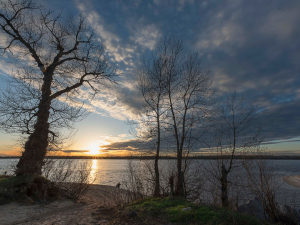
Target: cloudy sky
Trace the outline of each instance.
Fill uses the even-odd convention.
[[[64,9],[64,13],[71,13],[75,16],[82,14],[86,17],[89,25],[95,29],[100,42],[105,43],[111,63],[117,64],[120,75],[118,79],[119,83],[117,87],[104,90],[89,104],[89,109],[93,112],[90,116],[76,125],[78,131],[74,138],[75,142],[71,149],[83,151],[92,149],[95,154],[99,145],[110,145],[111,149],[135,149],[126,119],[134,117],[139,111],[141,98],[135,86],[137,73],[140,68],[141,58],[152,50],[159,39],[167,35],[174,35],[183,40],[186,51],[198,51],[203,59],[203,63],[213,71],[214,77],[214,85],[224,94],[234,87],[249,100],[254,101],[261,109],[260,113],[261,123],[266,136],[266,145],[270,151],[287,154],[300,154],[300,1],[292,0],[287,1],[277,0],[268,1],[252,0],[234,0],[212,1],[180,0],[176,1],[158,0],[149,0],[73,1],[45,1],[39,0],[46,7],[55,10]],[[12,144],[14,136],[0,133],[0,154],[6,154],[16,149]],[[6,77],[14,66],[7,63],[4,57],[0,56],[0,77]],[[116,155],[122,151],[113,150]],[[1,88],[6,85],[2,81]]]

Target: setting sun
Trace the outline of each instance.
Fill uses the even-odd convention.
[[[95,143],[91,144],[89,148],[89,152],[87,153],[91,154],[96,155],[94,154],[99,154],[99,152],[100,148],[98,143]]]
[[[94,143],[92,143],[86,148],[90,151],[87,153],[93,155],[102,154],[101,150],[106,149],[101,147],[102,145],[106,145],[110,144],[110,142],[101,140]]]

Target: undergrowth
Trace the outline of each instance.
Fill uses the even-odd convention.
[[[54,183],[48,180],[42,176],[33,175],[13,176],[6,176],[2,175],[0,178],[0,204],[6,204],[12,202],[20,202],[24,203],[41,202],[46,203],[49,201],[59,198],[61,191],[56,187]]]
[[[116,218],[113,223],[126,224],[167,224],[171,222],[173,224],[187,224],[228,225],[259,225],[268,224],[253,217],[243,215],[233,211],[220,208],[203,205],[197,205],[190,202],[185,199],[179,198],[146,198],[132,203],[125,207],[119,212],[117,214]],[[189,210],[184,210],[184,208],[189,208]]]

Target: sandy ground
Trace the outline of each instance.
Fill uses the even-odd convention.
[[[292,186],[300,188],[300,175],[296,175],[298,176],[286,176],[282,178],[283,181]]]
[[[67,225],[100,224],[106,224],[107,220],[100,220],[96,218],[96,210],[100,207],[112,207],[116,205],[115,199],[116,196],[121,190],[114,187],[102,185],[92,185],[86,195],[77,203],[71,200],[59,200],[47,205],[33,204],[35,205],[22,205],[15,203],[0,206],[0,225],[15,225],[19,224],[26,225]]]

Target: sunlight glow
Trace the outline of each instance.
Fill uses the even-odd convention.
[[[100,153],[99,152],[100,148],[98,143],[94,143],[89,145],[91,146],[87,149],[91,150],[89,152],[89,154],[95,155]]]
[[[104,154],[100,151],[106,149],[101,147],[102,145],[106,145],[110,144],[110,142],[101,140],[98,141],[94,143],[91,143],[87,149],[89,150],[88,154],[95,155],[100,154]]]

